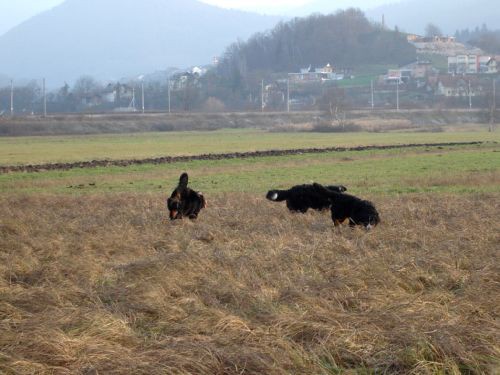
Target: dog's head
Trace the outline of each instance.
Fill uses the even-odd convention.
[[[331,189],[330,187],[326,187],[318,183],[313,183],[313,188],[316,194],[320,195],[329,200],[332,201],[337,197],[339,193],[340,195],[343,191],[340,190],[340,188],[344,188],[345,190],[344,191],[348,189],[342,186],[341,187],[335,186],[334,188],[336,189]]]
[[[342,193],[348,190],[347,189],[345,186],[341,185],[329,185],[324,187],[327,189],[338,193]]]
[[[167,201],[167,208],[168,206],[170,220],[173,220],[182,218],[183,201],[188,193],[189,191],[187,186],[188,184],[188,173],[183,173],[180,177],[179,183],[170,196]]]

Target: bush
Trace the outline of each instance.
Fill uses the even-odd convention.
[[[325,120],[314,125],[310,130],[310,132],[334,133],[339,132],[337,133],[346,132],[359,132],[363,130],[362,127],[354,123],[350,122],[345,123],[343,126],[337,125],[333,125]]]

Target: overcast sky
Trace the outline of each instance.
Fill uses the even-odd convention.
[[[300,7],[317,3],[321,9],[311,9],[316,11],[322,10],[325,6],[331,8],[326,11],[331,11],[337,8],[355,7],[368,8],[390,2],[395,2],[395,0],[200,0],[210,4],[228,8],[240,9],[262,13],[292,15],[301,16],[303,11],[308,12],[310,9]],[[65,0],[0,0],[0,35],[7,31],[18,24],[42,11],[49,9],[63,2]]]

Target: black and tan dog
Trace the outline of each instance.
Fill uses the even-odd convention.
[[[187,217],[190,219],[196,219],[201,209],[206,207],[206,201],[203,195],[199,192],[197,192],[187,187],[188,183],[188,173],[183,173],[180,177],[179,183],[167,201],[167,208],[168,206],[170,220],[182,219],[183,217]]]
[[[330,208],[331,204],[329,197],[322,194],[318,194],[317,189],[312,184],[296,185],[287,190],[270,190],[265,197],[269,200],[278,202],[285,201],[289,210],[295,212],[306,213],[311,208],[319,211]],[[331,185],[326,187],[331,191],[334,191],[338,193],[343,193],[348,189],[343,186]]]
[[[342,194],[316,183],[312,186],[318,195],[330,201],[332,218],[335,226],[339,225],[348,219],[349,221],[349,226],[353,227],[357,225],[361,225],[368,229],[370,229],[375,226],[380,222],[380,217],[373,203],[348,194]]]

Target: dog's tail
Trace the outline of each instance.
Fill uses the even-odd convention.
[[[286,200],[288,197],[288,190],[271,190],[267,193],[266,197],[268,200],[280,202]]]
[[[179,181],[179,187],[181,187],[186,188],[188,184],[189,180],[188,174],[184,172],[184,173],[181,174]]]

